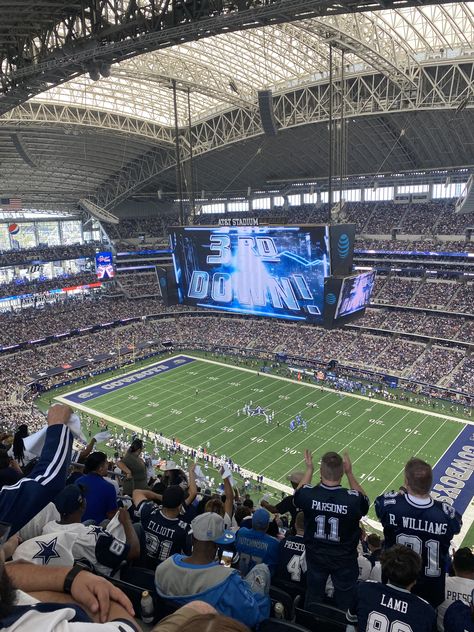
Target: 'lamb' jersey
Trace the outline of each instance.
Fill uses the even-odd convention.
[[[397,630],[397,632],[436,632],[436,612],[426,601],[404,589],[388,584],[369,581],[358,584],[354,601],[347,613],[347,620],[352,624],[357,625],[357,629],[361,631],[374,631]]]
[[[324,565],[330,568],[339,568],[349,562],[357,562],[357,549],[360,533],[359,522],[362,516],[367,514],[369,507],[369,499],[357,491],[337,486],[330,487],[321,483],[313,487],[307,484],[295,492],[295,504],[303,510],[305,519],[305,535],[306,555],[309,563]]]
[[[459,533],[462,525],[461,518],[450,505],[431,499],[420,499],[410,495],[396,492],[389,492],[375,499],[375,506],[376,512],[384,528],[384,548],[389,548],[395,544],[400,544],[410,547],[422,557],[423,563],[422,570],[415,586],[413,592],[421,596],[434,606],[438,606],[445,598],[445,574],[450,542],[455,534]]]
[[[169,518],[163,514],[160,507],[152,501],[145,500],[138,505],[137,512],[145,533],[147,567],[153,569],[160,563],[175,553],[191,553],[191,526],[179,518]]]

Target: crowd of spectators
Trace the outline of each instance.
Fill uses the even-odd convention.
[[[29,264],[39,261],[43,262],[73,259],[84,257],[93,257],[98,249],[104,246],[99,241],[91,242],[80,244],[63,245],[53,246],[39,246],[32,248],[16,250],[7,250],[0,253],[0,266],[11,266],[23,264]]]
[[[449,376],[447,384],[450,388],[463,390],[469,392],[473,392],[474,380],[474,359],[472,357],[466,358],[461,366]]]
[[[465,231],[470,225],[469,214],[459,215],[454,213],[455,200],[435,200],[428,203],[399,204],[388,201],[364,202],[346,202],[339,216],[340,220],[355,224],[357,235],[388,235],[395,228],[400,235],[410,235],[419,237],[417,242],[407,241],[408,245],[418,244],[417,249],[423,250],[444,249],[448,250],[465,249],[466,244],[459,241],[456,249],[449,242],[436,242],[436,235],[464,235]],[[258,199],[253,210],[228,214],[242,218],[258,217],[262,222],[269,221],[283,222],[293,224],[313,223],[320,224],[330,222],[330,210],[328,204],[305,203],[298,205],[276,206],[271,209],[258,209]],[[114,240],[133,239],[144,236],[145,240],[165,238],[169,226],[178,222],[177,214],[172,216],[162,215],[151,217],[121,219],[118,225],[106,225],[107,234]],[[199,213],[193,222],[200,225],[216,224],[226,216],[221,213]],[[404,241],[399,239],[389,242],[391,249],[415,249],[403,247]],[[374,240],[374,248],[380,242]]]
[[[417,343],[402,339],[391,340],[383,351],[381,352],[376,361],[377,366],[387,369],[390,367],[390,370],[401,374],[418,359],[420,355],[424,350],[424,345],[421,343]]]
[[[171,222],[167,221],[169,218],[159,215],[153,217],[121,218],[119,224],[105,224],[105,228],[109,238],[119,241],[125,239],[136,239],[143,236],[146,242],[150,238],[154,239],[159,238],[166,238],[167,228],[170,224],[176,224],[178,219],[176,214],[176,217],[171,218]]]
[[[68,297],[68,299],[57,303],[46,304],[40,310],[33,307],[16,312],[12,311],[0,313],[0,346],[8,346],[42,338],[100,324],[128,318],[144,316],[162,311],[166,309],[161,301],[155,298],[151,299],[130,300],[125,298],[97,298],[93,299],[85,298]]]
[[[466,313],[472,313],[474,302],[474,283],[469,283],[459,284],[457,291],[453,296],[449,305],[450,311]]]
[[[81,368],[70,370],[71,378],[86,376],[92,371],[107,369],[132,358],[137,359],[162,348],[162,343],[171,342],[184,348],[188,346],[209,349],[233,348],[233,353],[248,355],[264,353],[271,359],[276,353],[304,358],[326,365],[333,359],[345,365],[391,373],[432,384],[447,385],[442,380],[462,361],[468,360],[464,350],[441,347],[431,347],[425,342],[418,342],[398,337],[394,339],[387,334],[364,333],[352,328],[330,330],[301,324],[290,324],[274,321],[214,316],[188,316],[182,313],[178,318],[170,314],[169,318],[141,320],[135,323],[64,338],[48,345],[35,345],[13,355],[5,354],[0,357],[0,396],[8,405],[10,392],[31,382],[31,376],[56,366],[69,365],[82,359]],[[408,312],[371,309],[369,313],[382,314],[386,320],[376,325],[382,328],[403,329],[401,324],[406,318],[416,332],[426,335],[429,329],[436,336],[438,332],[456,339],[454,331],[445,332],[447,327],[456,328],[455,320],[448,317],[417,314],[417,318]],[[42,379],[43,387],[51,387],[67,378],[64,374]],[[466,321],[459,330],[458,339],[464,343],[470,339],[461,336],[461,331],[472,336],[473,323]],[[468,391],[474,387],[471,373],[466,371],[463,378],[463,388]],[[143,312],[150,303],[145,299],[131,303]],[[114,313],[126,317],[126,306],[124,299],[120,311]],[[92,358],[104,354],[102,360],[98,362]],[[359,324],[367,326],[364,318]],[[146,346],[141,349],[139,345],[146,342]],[[103,312],[97,311],[96,315],[103,316]],[[427,329],[422,328],[425,321]]]
[[[408,304],[413,306],[437,309],[445,308],[449,305],[458,286],[456,283],[448,281],[432,280],[426,280],[421,282],[418,290],[414,295]]]
[[[374,289],[373,300],[383,303],[402,305],[408,305],[415,294],[420,289],[421,279],[416,279],[401,277],[392,277],[379,277],[376,285]]]
[[[389,343],[389,337],[378,336],[367,334],[361,334],[351,347],[343,352],[344,356],[349,364],[353,363],[359,365],[370,367],[374,367],[378,365],[378,357],[387,347]]]
[[[51,279],[41,278],[30,280],[26,278],[18,278],[8,283],[0,284],[0,296],[5,297],[28,293],[36,294],[53,289],[90,284],[97,281],[96,272],[89,271],[76,274],[58,276]]]
[[[116,279],[125,294],[129,298],[137,298],[145,296],[162,296],[156,271],[154,270],[150,272],[124,273],[119,272]]]
[[[390,240],[374,238],[370,239],[360,236],[355,239],[355,249],[396,252],[460,252],[462,253],[474,251],[474,241],[469,241],[451,240],[445,241],[421,239],[414,240],[394,239]]]
[[[389,276],[377,276],[371,302],[378,303],[423,308],[440,309],[451,312],[457,312],[472,313],[474,302],[474,284],[461,281],[429,280],[409,277]]]
[[[269,630],[284,629],[282,619],[293,621],[293,597],[299,596],[301,632],[306,632],[345,620],[365,631],[373,617],[418,632],[434,632],[438,613],[438,632],[456,632],[467,627],[470,617],[468,597],[474,587],[474,556],[468,548],[460,548],[451,559],[449,546],[462,527],[461,515],[430,496],[434,476],[430,464],[413,457],[405,465],[399,492],[388,491],[374,499],[375,510],[383,528],[383,537],[361,529],[371,502],[358,479],[348,453],[324,452],[316,473],[312,453],[305,449],[303,471],[292,472],[282,500],[273,505],[265,495],[258,506],[231,478],[234,472],[248,476],[230,457],[187,448],[147,430],[137,435],[101,420],[99,432],[92,436],[91,418],[73,416],[71,407],[56,403],[43,420],[43,446],[25,441],[41,424],[25,419],[4,421],[0,438],[0,518],[2,526],[0,587],[2,594],[0,621],[5,630],[44,630],[68,632],[140,632],[140,622],[156,623],[155,632],[248,632],[262,624]],[[223,477],[217,481],[203,473],[196,461],[211,463]],[[108,580],[115,576],[126,582],[119,585],[134,599],[134,603]],[[430,545],[416,552],[406,544],[415,538]],[[435,560],[442,572],[431,572],[433,541],[439,553]],[[100,449],[103,442],[119,450],[112,459]]]
[[[402,310],[383,308],[375,309],[370,307],[362,317],[357,322],[357,326],[375,328],[384,330],[414,333],[439,339],[457,340],[469,343],[474,342],[474,320],[440,314],[423,313],[417,310]]]
[[[466,350],[448,347],[434,346],[426,349],[416,362],[410,367],[406,367],[405,372],[406,377],[412,380],[431,383],[435,384],[444,378],[449,378],[449,375],[461,362],[466,360]]]

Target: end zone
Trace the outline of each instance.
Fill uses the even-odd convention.
[[[68,404],[75,405],[90,401],[106,394],[120,389],[157,375],[177,368],[195,361],[194,358],[183,355],[179,355],[167,359],[127,373],[121,376],[117,376],[88,386],[84,386],[58,398],[54,398]]]

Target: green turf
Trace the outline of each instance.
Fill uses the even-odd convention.
[[[354,466],[354,471],[372,500],[378,494],[402,485],[402,470],[407,459],[416,454],[434,465],[463,427],[455,422],[435,417],[426,412],[415,412],[388,406],[376,401],[343,396],[299,383],[280,380],[264,375],[240,370],[231,366],[197,360],[173,370],[107,394],[88,402],[87,406],[97,412],[177,439],[184,444],[196,447],[210,442],[211,451],[230,456],[244,468],[284,483],[288,472],[302,468],[304,448],[314,450],[316,464],[320,455],[329,450],[349,450]],[[267,426],[263,417],[246,417],[236,412],[251,400],[257,405],[276,411],[274,423]],[[288,422],[299,412],[308,421],[308,431],[289,431]],[[313,402],[317,403],[317,409],[307,405]]]

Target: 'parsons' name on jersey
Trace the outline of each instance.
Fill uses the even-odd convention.
[[[321,502],[313,499],[312,504],[312,509],[315,509],[319,511],[324,511],[341,514],[347,515],[348,511],[347,505],[343,505],[325,502]]]

